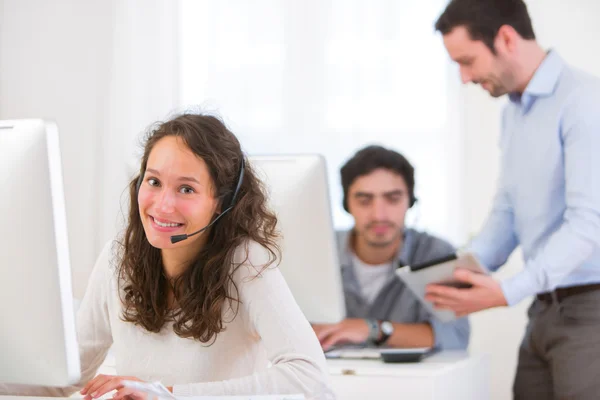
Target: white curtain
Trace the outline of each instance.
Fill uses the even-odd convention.
[[[434,33],[433,23],[445,5],[446,0],[310,0],[300,1],[260,0],[249,2],[238,0],[180,0],[180,106],[200,105],[201,109],[222,115],[249,154],[286,153],[322,153],[328,162],[335,225],[339,228],[351,227],[352,219],[341,208],[340,166],[359,148],[375,142],[402,152],[416,167],[418,205],[408,216],[409,223],[449,238],[457,245],[464,237],[459,209],[460,148],[456,102],[449,102],[449,91],[455,90],[457,78],[450,66],[440,37]]]

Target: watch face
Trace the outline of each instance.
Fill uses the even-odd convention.
[[[381,323],[381,329],[383,333],[387,335],[391,335],[393,333],[394,329],[392,323],[388,321],[385,321]]]

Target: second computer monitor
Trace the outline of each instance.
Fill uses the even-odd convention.
[[[250,163],[266,186],[270,206],[277,216],[279,229],[282,235],[281,247],[282,253],[280,269],[295,298],[306,317],[312,323],[337,323],[345,317],[345,304],[331,211],[326,165],[324,158],[318,155],[295,155],[293,156],[250,156]]]

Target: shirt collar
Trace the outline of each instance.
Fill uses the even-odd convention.
[[[509,97],[512,102],[516,103],[520,102],[523,98],[534,97],[541,97],[548,96],[554,93],[560,75],[565,64],[564,60],[560,56],[555,50],[550,50],[542,62],[535,72],[532,78],[528,84],[522,96],[517,93],[513,93],[509,94]]]

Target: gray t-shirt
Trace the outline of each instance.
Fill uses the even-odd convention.
[[[350,245],[351,231],[337,232],[338,251],[341,267],[347,313],[347,318],[368,318],[403,323],[420,323],[429,322],[433,328],[435,345],[436,349],[466,349],[469,340],[470,326],[467,318],[462,318],[449,322],[441,322],[432,316],[416,297],[394,273],[394,268],[389,268],[388,279],[372,302],[366,301],[362,293],[353,265],[353,255]],[[413,265],[422,263],[454,253],[455,249],[447,242],[426,233],[407,228],[404,233],[404,240],[403,245],[392,264]]]
[[[393,266],[391,262],[378,265],[373,265],[365,263],[354,254],[352,256],[352,264],[354,269],[354,273],[357,279],[363,298],[367,303],[372,304],[379,293],[388,281],[389,271]]]

